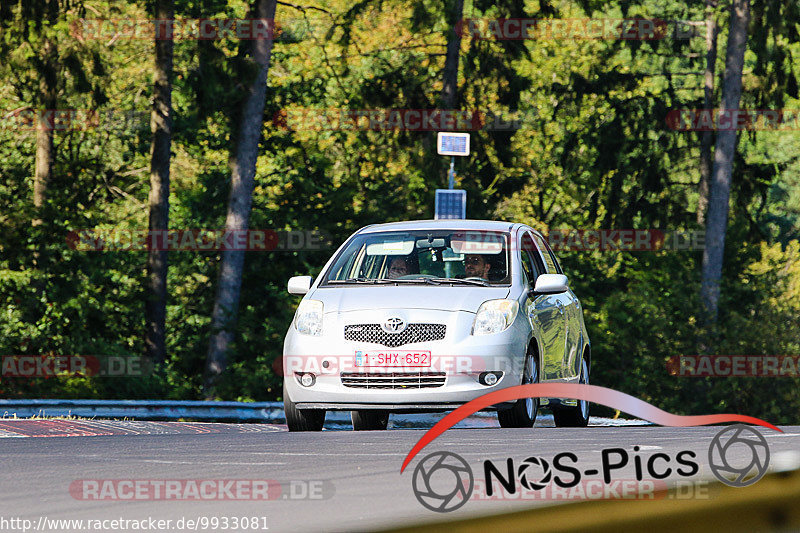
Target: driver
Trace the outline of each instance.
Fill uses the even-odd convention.
[[[388,270],[387,276],[389,279],[393,279],[401,277],[409,274],[409,269],[408,265],[406,261],[403,257],[394,257],[391,261]]]
[[[465,271],[466,277],[476,277],[484,279],[488,279],[488,276],[491,266],[484,255],[478,254],[467,254],[464,259]]]

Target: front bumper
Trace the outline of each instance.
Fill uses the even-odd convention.
[[[472,336],[471,329],[475,314],[466,312],[449,312],[433,310],[375,310],[325,314],[322,333],[319,337],[301,335],[292,327],[285,338],[283,366],[287,395],[301,409],[349,410],[362,409],[380,409],[411,412],[449,410],[492,391],[520,384],[525,352],[530,334],[520,316],[506,331],[494,335]],[[375,344],[343,340],[344,325],[374,323],[401,312],[409,322],[446,324],[447,331],[443,340],[407,344],[396,348],[389,348]],[[343,385],[342,374],[351,372],[383,374],[392,373],[428,374],[433,371],[443,374],[444,382],[441,386],[426,388],[354,388]],[[394,351],[430,351],[432,367],[420,368],[399,367],[383,368],[355,367],[356,350],[373,351],[380,349]],[[498,371],[503,373],[497,383],[489,387],[479,382],[480,373],[488,371]],[[309,387],[302,386],[297,378],[304,372],[314,373],[315,383]]]
[[[299,409],[349,410],[384,410],[399,413],[440,412],[453,410],[464,403],[422,403],[418,404],[402,403],[391,403],[387,404],[371,403],[333,403],[303,402],[295,405]],[[514,402],[505,402],[490,407],[488,410],[499,410],[511,408]]]

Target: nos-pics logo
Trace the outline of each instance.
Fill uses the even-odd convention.
[[[433,511],[440,512],[448,512],[459,508],[464,505],[471,496],[474,486],[474,480],[472,470],[462,457],[452,452],[435,452],[422,459],[415,469],[412,479],[412,485],[416,497],[423,506]]]
[[[751,427],[742,424],[738,424],[721,430],[713,439],[708,454],[709,465],[713,473],[722,482],[733,487],[744,487],[756,483],[766,472],[769,465],[770,453],[766,439],[757,431]]]
[[[756,483],[767,472],[770,456],[767,441],[758,431],[749,426],[738,424],[726,428],[716,434],[712,440],[708,453],[709,464],[715,477],[724,484],[735,487],[744,487]],[[471,497],[474,487],[474,475],[468,463],[456,453],[442,451],[431,453],[420,461],[413,472],[412,485],[415,496],[424,507],[437,512],[450,512],[463,506]],[[579,483],[581,474],[600,474],[598,470],[592,469],[582,472],[573,466],[567,466],[558,462],[558,455],[551,466],[549,461],[539,457],[528,457],[514,470],[512,458],[507,459],[509,474],[515,473],[520,486],[527,490],[541,490],[557,479],[557,473],[565,473],[573,477],[567,485],[573,485]],[[628,454],[618,447],[603,455],[603,478],[610,483],[612,471],[620,469],[628,464]],[[666,454],[655,454],[646,462],[634,457],[638,479],[645,465],[648,474],[657,479],[665,479],[673,469],[657,471],[657,463],[668,462],[669,458]],[[694,452],[683,451],[678,454],[677,463],[686,469],[676,468],[675,472],[683,476],[696,474],[700,467],[692,460],[695,456]],[[512,494],[516,491],[516,481],[509,476],[500,483]],[[499,472],[492,462],[488,461],[484,473]],[[491,490],[491,479],[486,479],[487,490]],[[617,462],[612,462],[613,454],[617,455]]]

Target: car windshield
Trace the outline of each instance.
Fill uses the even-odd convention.
[[[323,285],[358,284],[421,283],[435,285],[472,285],[476,286],[505,285],[510,283],[510,273],[508,255],[508,235],[502,232],[453,230],[399,231],[361,234],[355,237],[338,256],[323,280]]]

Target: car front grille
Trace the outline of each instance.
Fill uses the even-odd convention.
[[[352,373],[342,372],[341,377],[343,386],[347,387],[365,389],[411,389],[434,388],[443,386],[445,382],[445,372],[388,372],[366,373]]]
[[[383,330],[380,324],[358,324],[345,326],[344,334],[345,340],[374,343],[389,347],[396,347],[411,343],[441,340],[445,338],[446,324],[435,324],[418,323],[409,324],[405,330],[399,333],[388,333]]]

